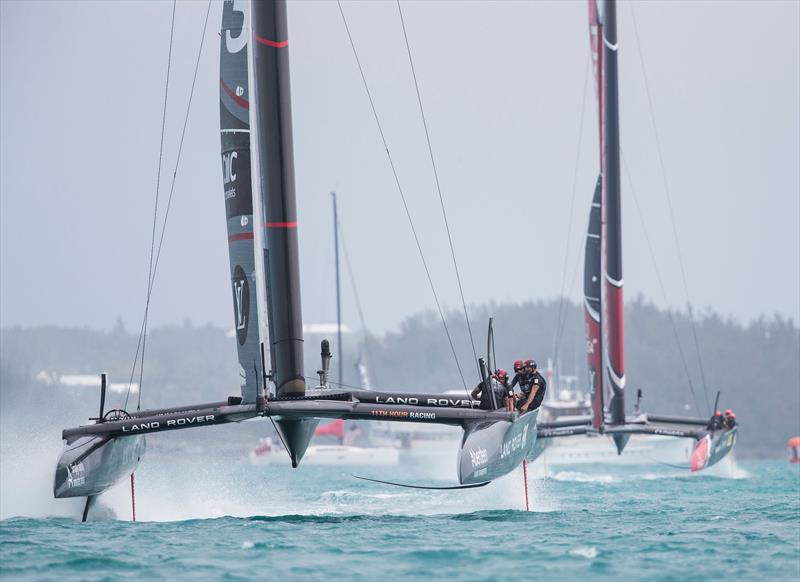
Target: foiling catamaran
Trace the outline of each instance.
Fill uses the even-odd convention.
[[[604,434],[610,436],[621,455],[632,434],[669,436],[696,439],[689,469],[697,471],[713,465],[726,456],[735,445],[737,428],[712,428],[709,419],[646,414],[640,411],[641,390],[638,395],[633,415],[626,415],[624,396],[625,380],[623,322],[621,211],[621,153],[619,135],[617,0],[589,0],[589,28],[593,71],[597,90],[600,168],[591,205],[584,255],[584,309],[587,355],[590,383],[591,415],[539,424],[537,445],[533,455],[541,455],[549,439],[573,435],[591,435]],[[714,405],[716,411],[720,393]]]
[[[331,389],[327,380],[331,353],[327,340],[322,342],[318,387],[307,387],[304,374],[287,30],[286,0],[225,1],[223,5],[220,68],[221,150],[230,265],[241,391],[224,401],[133,412],[117,409],[104,412],[105,380],[101,389],[100,413],[93,424],[63,430],[65,444],[55,471],[54,494],[56,498],[87,497],[83,519],[99,494],[133,473],[145,451],[145,434],[236,422],[261,417],[271,418],[294,467],[299,466],[319,419],[356,419],[452,425],[464,429],[457,457],[458,486],[444,489],[479,487],[507,474],[542,451],[536,440],[592,432],[610,434],[621,453],[630,434],[645,433],[697,438],[705,453],[702,466],[712,465],[732,448],[735,429],[727,440],[698,426],[706,421],[642,415],[625,418],[622,358],[622,316],[615,1],[607,1],[602,17],[590,0],[601,102],[601,178],[596,189],[587,248],[599,275],[602,261],[605,284],[601,292],[598,275],[591,278],[586,306],[591,337],[590,362],[593,380],[593,415],[589,422],[537,426],[538,409],[523,413],[479,409],[469,396]],[[481,379],[487,386],[493,365],[491,343],[487,347],[487,361],[479,360]],[[613,392],[607,415],[603,407],[603,376]],[[602,342],[600,321],[609,340]]]

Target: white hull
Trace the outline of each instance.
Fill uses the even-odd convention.
[[[393,466],[399,463],[399,451],[392,447],[360,447],[341,445],[321,445],[319,446],[309,446],[302,461],[303,466]],[[264,465],[289,465],[290,461],[288,456],[282,448],[274,448],[269,452],[258,454],[254,451],[250,453],[249,457],[251,464]]]
[[[622,455],[618,455],[614,444],[610,437],[599,435],[577,435],[555,439],[548,445],[540,458],[542,463],[549,465],[566,465],[608,463],[636,465],[643,464],[654,464],[689,465],[694,445],[694,439],[679,438],[657,435],[632,435]]]

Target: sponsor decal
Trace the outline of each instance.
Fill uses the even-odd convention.
[[[410,412],[409,418],[415,419],[426,420],[436,420],[436,412]]]
[[[248,225],[249,221],[248,217],[243,215],[242,217],[241,215],[240,223],[242,227],[246,227]]]
[[[388,396],[386,397],[376,396],[374,401],[378,404],[418,405],[442,407],[460,407],[471,408],[473,405],[473,400],[464,398],[449,398],[445,397],[439,398],[428,398],[421,401],[418,397],[408,396]]]
[[[475,449],[469,448],[468,450],[470,457],[470,459],[473,469],[484,466],[488,463],[488,454],[486,448],[481,448]]]
[[[522,432],[517,434],[503,443],[501,450],[501,454],[500,458],[503,459],[512,454],[522,449],[527,444],[528,426],[527,423],[523,428]]]
[[[83,463],[79,462],[71,465],[67,465],[67,484],[68,488],[76,486],[80,486],[85,484],[85,468]]]
[[[372,416],[387,418],[409,418],[409,412],[407,411],[390,410],[380,409],[370,411]]]
[[[657,429],[653,432],[656,434],[668,436],[674,436],[678,437],[685,436],[683,432],[678,430],[664,429]]]
[[[204,423],[210,423],[215,421],[215,415],[209,414],[210,415],[189,416],[166,420],[163,425],[161,421],[144,422],[122,427],[122,432],[134,432],[160,429],[162,426],[172,428],[183,426],[187,426]]]
[[[390,396],[384,399],[380,397],[375,397],[375,402],[379,404],[390,404],[413,405],[419,405],[419,399],[415,397],[408,397],[398,396],[396,397]]]
[[[238,151],[227,152],[222,154],[223,186],[224,184],[224,196],[226,200],[236,197],[236,165],[235,163],[238,158]]]
[[[472,408],[472,399],[463,399],[441,398],[427,398],[427,405],[432,406],[455,407],[463,407]]]
[[[249,285],[244,271],[240,265],[235,266],[232,280],[235,316],[235,328],[239,345],[244,345],[247,338],[249,306]]]

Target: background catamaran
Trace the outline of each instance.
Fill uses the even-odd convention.
[[[481,486],[514,470],[527,458],[534,458],[542,449],[533,450],[537,439],[593,432],[611,435],[620,453],[633,432],[698,438],[705,446],[705,465],[712,464],[732,448],[735,432],[725,441],[701,428],[705,420],[644,416],[625,418],[622,343],[621,247],[619,216],[619,159],[616,54],[615,2],[608,2],[601,16],[591,0],[601,99],[601,175],[595,195],[590,238],[598,242],[589,250],[603,261],[592,261],[606,281],[600,293],[598,276],[592,279],[591,297],[586,300],[592,319],[590,361],[594,371],[593,416],[588,422],[551,423],[537,428],[538,409],[522,415],[496,410],[479,410],[470,397],[330,389],[328,384],[329,348],[324,340],[319,385],[309,389],[304,375],[289,71],[286,1],[280,0],[223,3],[220,74],[220,111],[221,147],[231,276],[241,389],[240,394],[218,402],[152,410],[104,412],[104,382],[99,413],[94,424],[63,430],[65,447],[57,463],[54,486],[55,497],[87,497],[84,519],[93,500],[116,482],[131,474],[144,454],[145,434],[270,417],[295,468],[301,462],[319,419],[354,419],[441,424],[462,427],[463,434],[457,456],[457,473],[460,486]],[[493,367],[491,344],[487,346],[487,363],[479,359],[481,381],[486,382]],[[603,375],[612,395],[606,416],[603,395]]]
[[[583,434],[592,436],[604,434],[611,437],[619,454],[623,452],[631,436],[635,434],[691,438],[697,440],[691,459],[691,469],[695,471],[713,465],[727,455],[735,445],[737,428],[709,431],[709,419],[665,416],[641,413],[638,398],[633,415],[626,415],[625,402],[624,329],[621,218],[621,155],[619,131],[617,4],[615,0],[589,0],[590,43],[594,76],[597,88],[600,168],[592,200],[584,253],[584,304],[587,356],[589,370],[591,415],[539,423],[539,442],[535,453],[541,454],[548,440],[556,437]]]

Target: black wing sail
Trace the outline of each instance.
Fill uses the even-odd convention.
[[[223,5],[220,56],[220,121],[222,162],[225,206],[227,226],[231,281],[234,309],[234,322],[240,368],[240,380],[243,403],[256,403],[259,384],[262,377],[259,333],[255,244],[256,226],[254,222],[251,171],[250,96],[248,77],[249,23],[247,3],[227,1]]]

